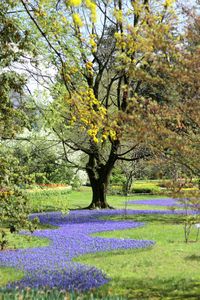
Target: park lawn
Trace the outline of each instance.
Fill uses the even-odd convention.
[[[14,269],[15,268],[7,268],[1,267],[0,270],[0,289],[1,287],[1,286],[5,286],[7,283],[22,279],[24,275],[23,271]],[[0,299],[2,299],[1,296]]]
[[[75,260],[98,267],[105,271],[112,279],[108,284],[100,288],[99,291],[106,294],[108,292],[112,295],[123,295],[128,298],[133,299],[159,299],[164,296],[167,299],[188,299],[189,296],[193,295],[195,300],[200,293],[200,277],[199,273],[200,261],[200,257],[199,250],[200,242],[184,244],[183,227],[180,223],[182,217],[174,215],[170,216],[149,214],[151,215],[124,216],[121,217],[148,223],[142,228],[111,232],[100,233],[99,235],[105,237],[113,237],[154,240],[157,244],[148,249],[131,250],[121,251],[113,251],[109,253],[103,253],[103,261],[102,258],[102,253],[98,253],[84,256]],[[91,190],[87,187],[82,187],[80,191],[64,192],[58,195],[60,208],[63,208],[66,203],[70,209],[78,208],[87,206],[90,202],[91,196]],[[44,195],[42,191],[35,196],[35,193],[31,193],[31,206],[33,211],[46,211],[58,209],[56,191],[50,192],[46,191]],[[10,248],[40,247],[48,245],[49,241],[40,238],[17,235],[10,236]],[[136,195],[128,197],[118,196],[108,196],[108,203],[117,208],[125,208],[125,200],[140,200],[164,197],[156,195]],[[7,282],[16,280],[24,274],[15,269],[5,268],[0,268],[0,286],[4,286]],[[128,205],[127,208],[134,209],[166,209],[165,207],[145,205]],[[112,218],[119,219],[119,216]],[[195,239],[195,232],[192,238]]]
[[[56,190],[58,189],[52,190],[53,189],[47,190],[41,190],[33,192],[27,193],[28,199],[29,197],[32,212],[52,211],[56,211],[60,210],[64,211],[68,209],[78,209],[86,207],[90,204],[92,197],[91,187],[82,186],[79,191],[69,191],[68,189],[64,190]],[[166,196],[155,194],[157,195],[132,195],[128,197],[119,195],[108,195],[107,200],[110,205],[116,208],[120,208],[125,209],[125,207],[131,209],[147,209],[147,205],[132,205],[128,204],[126,207],[125,202],[129,200],[145,200],[149,199],[162,198]],[[165,207],[151,206],[151,209],[157,208],[158,209],[165,209]]]
[[[17,233],[13,233],[11,234],[8,228],[0,228],[0,232],[2,229],[6,234],[6,238],[8,242],[6,249],[10,249],[10,250],[30,248],[39,247],[48,246],[50,242],[47,238],[43,238],[37,237],[33,235],[30,235],[30,231],[27,236],[22,234]],[[56,227],[50,226],[52,227],[48,226],[40,225],[39,224],[38,229],[54,228]]]
[[[69,202],[68,204],[69,199],[70,191],[68,188],[64,189],[57,188],[51,189],[53,188],[45,189],[41,188],[41,189],[28,190],[26,191],[26,195],[28,199],[30,204],[31,210],[34,214],[34,212],[57,211],[67,211],[69,207]]]
[[[101,291],[109,291],[115,294],[124,296],[128,299],[199,299],[200,291],[200,252],[199,254],[200,241],[194,242],[196,235],[196,230],[193,231],[191,237],[192,242],[187,244],[184,242],[183,225],[179,224],[180,220],[178,216],[148,215],[140,216],[129,216],[129,220],[145,221],[149,222],[143,228],[132,229],[120,231],[100,233],[95,235],[107,238],[109,237],[124,238],[153,240],[157,243],[150,248],[144,249],[120,251],[115,251],[104,253],[96,253],[80,257],[75,261],[95,266],[101,269],[112,278],[108,284],[100,288]],[[120,219],[116,217],[113,219]]]

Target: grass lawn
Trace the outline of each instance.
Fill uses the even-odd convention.
[[[86,255],[76,259],[76,261],[98,267],[107,273],[112,280],[106,285],[98,290],[103,293],[109,292],[112,295],[122,295],[128,299],[200,299],[200,241],[186,244],[184,242],[183,227],[180,216],[154,215],[144,215],[127,216],[129,220],[147,222],[144,227],[133,229],[100,233],[99,236],[104,237],[110,237],[153,240],[157,243],[152,247],[147,249],[116,251]],[[90,188],[84,187],[77,191],[70,192],[66,190],[60,191],[42,191],[30,193],[31,206],[33,211],[50,211],[69,208],[73,209],[87,206],[91,200],[91,193]],[[12,249],[19,248],[46,246],[50,242],[46,239],[42,239],[35,237],[16,235],[9,235],[9,244]],[[113,196],[108,196],[108,203],[117,208],[125,208],[124,202],[127,200],[138,200],[165,197],[156,195],[137,195],[129,197]],[[0,287],[11,281],[19,279],[23,276],[23,273],[13,269],[7,268],[0,268]],[[150,206],[149,205],[128,205],[127,208],[134,209],[167,209],[164,207]],[[195,241],[196,233],[195,230],[192,234],[191,239]],[[112,217],[119,220],[119,217]]]
[[[30,200],[31,207],[33,212],[48,211],[62,210],[83,208],[89,205],[91,201],[92,197],[91,187],[87,187],[83,186],[85,187],[81,187],[79,191],[70,191],[67,189],[58,190],[58,191],[50,189],[51,190],[38,190],[34,192],[30,192],[27,194]],[[125,208],[125,201],[132,200],[140,200],[160,198],[165,197],[162,195],[132,195],[127,197],[118,195],[108,195],[107,200],[110,205],[116,208]],[[147,205],[127,205],[127,208],[132,209],[147,209]],[[165,209],[165,207],[151,206],[151,208]]]
[[[24,274],[23,272],[19,270],[15,270],[14,268],[0,268],[0,287],[5,285],[9,282],[12,282],[13,281],[22,279]],[[1,294],[0,297],[0,299],[2,299],[4,298],[1,298]]]
[[[142,228],[111,232],[100,233],[98,236],[107,238],[109,237],[154,240],[157,244],[148,249],[138,250],[117,251],[108,253],[99,253],[78,257],[77,261],[91,265],[94,265],[106,272],[112,279],[109,284],[101,288],[102,291],[108,290],[112,291],[116,294],[123,295],[130,299],[200,299],[200,251],[200,242],[195,243],[191,242],[187,244],[183,241],[183,226],[179,222],[179,217],[174,216],[152,215],[145,215],[141,216],[130,216],[129,219],[140,221],[147,221],[148,223]],[[196,235],[196,231],[194,230],[191,236],[191,240],[195,241]]]
[[[35,236],[25,235],[23,235],[16,233],[11,234],[7,228],[3,228],[3,229],[6,233],[6,237],[8,241],[8,246],[5,248],[10,249],[12,249],[13,250],[21,248],[21,249],[39,247],[45,246],[49,245],[49,240],[44,238],[39,238]],[[39,226],[42,229],[47,227],[45,226]],[[1,231],[1,227],[0,229]]]

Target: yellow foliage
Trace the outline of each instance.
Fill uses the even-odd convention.
[[[79,27],[82,27],[83,25],[83,23],[78,13],[73,13],[72,17],[73,17],[74,24]]]
[[[67,23],[67,18],[64,16],[63,15],[61,19],[63,23],[67,24],[68,22]]]
[[[86,63],[86,67],[88,70],[92,70],[93,66],[93,63],[89,61],[89,62]]]
[[[116,9],[114,11],[114,15],[116,19],[119,23],[122,23],[123,21],[123,14],[122,10]]]
[[[93,139],[94,142],[97,143],[99,142],[98,138],[95,136]]]
[[[73,126],[77,119],[75,116],[72,116],[71,118],[70,125]]]
[[[96,4],[91,0],[85,0],[85,4],[88,9],[90,10],[91,14],[91,19],[93,23],[96,23],[97,16],[96,9]]]
[[[166,0],[164,5],[167,7],[171,7],[175,1],[176,0]]]
[[[94,128],[90,129],[87,131],[88,135],[92,137],[95,143],[98,143],[97,132],[98,134],[98,128]]]
[[[113,140],[116,140],[116,133],[112,128],[109,133],[110,134],[110,138]]]
[[[107,126],[107,117],[106,119],[107,112],[106,107],[102,106],[100,102],[95,96],[92,88],[82,88],[81,91],[74,93],[71,98],[67,97],[66,99],[72,110],[70,111],[71,117],[70,121],[70,125],[74,125],[77,121],[81,130],[86,131],[88,135],[92,138],[95,143],[103,142],[109,135],[114,139],[116,135],[114,131],[110,132],[109,130],[104,130],[102,137],[97,137],[100,135],[100,131]],[[91,67],[91,62],[90,65]]]
[[[80,6],[82,4],[82,0],[67,0],[67,4],[71,6],[75,6],[73,7]]]
[[[48,4],[48,0],[40,0],[39,5],[43,5]]]
[[[91,34],[90,37],[89,44],[90,44],[92,48],[92,52],[96,52],[97,48],[97,43],[96,45],[95,39],[96,35],[95,34]]]

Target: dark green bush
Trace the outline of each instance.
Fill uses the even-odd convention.
[[[155,192],[153,189],[149,188],[134,188],[130,191],[133,193],[140,194],[154,194]]]

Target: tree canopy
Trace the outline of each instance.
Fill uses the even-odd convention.
[[[52,129],[63,145],[66,160],[70,161],[68,154],[68,149],[83,153],[84,157],[82,166],[87,172],[93,192],[93,198],[89,208],[99,207],[104,208],[109,207],[106,198],[107,188],[112,170],[117,161],[135,161],[149,157],[158,151],[178,154],[179,143],[183,145],[189,134],[183,134],[183,124],[188,119],[184,112],[184,122],[181,113],[181,109],[187,111],[192,99],[193,103],[199,102],[191,95],[196,93],[194,82],[198,68],[193,68],[198,59],[199,52],[195,35],[196,27],[190,27],[186,38],[179,28],[179,20],[175,0],[152,1],[144,0],[110,0],[105,1],[91,0],[78,0],[56,1],[48,0],[30,1],[8,1],[16,6],[8,13],[17,15],[25,38],[27,32],[31,32],[31,38],[34,43],[34,51],[37,55],[38,59],[52,71],[52,75],[46,77],[49,93],[47,104],[42,110],[47,126]],[[192,51],[196,46],[195,55]],[[30,62],[33,56],[29,56]],[[193,148],[187,147],[188,151]],[[34,73],[30,68],[29,72]],[[190,101],[185,101],[185,97]]]

